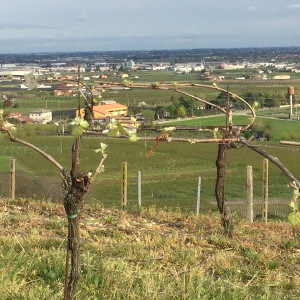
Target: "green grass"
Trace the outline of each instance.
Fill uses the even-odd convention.
[[[226,122],[226,117],[223,115],[214,115],[216,116],[203,117],[193,118],[195,119],[184,120],[184,119],[176,121],[172,121],[167,123],[168,126],[178,125],[195,126],[225,126]],[[250,117],[251,116],[233,116],[233,124],[238,125],[245,125],[249,123]]]
[[[44,98],[36,97],[38,98],[22,99],[16,99],[15,102],[18,106],[17,108],[6,108],[5,111],[6,113],[15,112],[26,113],[39,109],[61,110],[66,109],[75,109],[78,105],[78,101],[76,97],[59,97],[61,98],[55,97]]]
[[[269,118],[261,117],[257,117],[254,124],[258,122],[262,122],[265,126],[270,125],[271,127],[273,140],[278,141],[282,139],[300,139],[300,121],[292,120],[284,120]],[[226,122],[226,119],[224,115],[219,115],[215,116],[198,118],[187,120],[182,120],[174,122],[170,122],[166,123],[166,126],[180,125],[209,126],[225,126]],[[238,116],[233,116],[233,125],[244,125],[249,124],[250,116],[242,116],[236,115]]]
[[[80,221],[81,233],[81,274],[75,294],[74,300],[117,299],[200,299],[209,300],[246,299],[293,300],[299,299],[299,257],[298,253],[299,231],[287,223],[269,223],[268,225],[258,222],[251,224],[235,219],[235,234],[233,238],[223,236],[218,215],[204,216],[159,210],[152,208],[143,210],[139,213],[112,209],[106,210],[86,206]],[[63,298],[65,253],[67,232],[65,215],[62,205],[23,199],[13,202],[0,198],[1,233],[0,242],[0,269],[1,299],[54,300]]]
[[[160,143],[149,158],[144,157],[154,145],[156,141],[140,141],[133,143],[126,140],[84,137],[81,146],[81,170],[92,170],[96,168],[100,158],[94,151],[101,141],[108,144],[108,157],[105,163],[105,172],[99,175],[86,200],[90,203],[101,203],[105,207],[120,206],[121,174],[122,165],[123,161],[128,161],[128,204],[130,208],[136,206],[137,200],[137,171],[142,171],[142,198],[143,206],[154,205],[158,207],[180,207],[187,211],[194,211],[195,205],[197,182],[198,177],[202,176],[202,185],[201,198],[203,211],[216,210],[216,206],[210,204],[214,199],[214,188],[216,176],[215,162],[217,154],[217,145],[212,144],[166,143]],[[5,171],[9,166],[9,157],[14,156],[28,174],[35,174],[36,178],[30,179],[22,189],[18,191],[17,197],[24,197],[49,198],[54,197],[57,201],[61,201],[63,194],[60,189],[59,171],[49,162],[32,150],[21,145],[9,142],[6,137],[2,137],[0,155],[4,157],[2,161]],[[226,190],[228,199],[241,200],[246,198],[245,181],[246,183],[246,165],[252,165],[254,172],[254,197],[262,200],[262,157],[246,147],[239,149],[230,149],[228,153],[227,176]],[[25,139],[37,145],[57,159],[64,166],[69,170],[71,166],[71,146],[73,141],[73,137],[40,137],[34,136]],[[291,171],[296,177],[300,177],[299,169],[295,162],[299,160],[299,149],[295,147],[278,147],[278,143],[269,143],[261,144],[264,149],[281,160]],[[277,168],[271,165],[270,170],[269,197],[279,199],[291,199],[293,190],[287,188],[288,180]],[[23,179],[17,182],[17,186],[22,186]],[[7,189],[4,184],[1,189]]]

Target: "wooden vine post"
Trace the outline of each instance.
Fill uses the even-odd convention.
[[[263,161],[263,192],[264,206],[262,215],[263,219],[267,225],[268,219],[268,190],[269,172],[268,159],[265,158]]]
[[[252,166],[247,166],[247,186],[246,184],[247,190],[247,218],[249,222],[253,222],[254,217],[253,212],[253,175]]]
[[[200,211],[200,203],[201,187],[201,177],[198,177],[197,190],[196,206],[196,215],[199,215]]]
[[[126,208],[127,204],[127,181],[128,177],[127,166],[127,162],[123,162],[122,171],[122,177],[121,194],[121,206],[124,210]]]
[[[226,183],[225,185],[226,175],[226,164],[227,150],[229,147],[229,143],[222,142],[224,143],[219,143],[218,148],[217,161],[216,159],[217,175],[215,189],[216,200],[218,208],[221,214],[221,222],[224,229],[228,236],[232,236],[233,228],[233,224],[231,221],[231,215],[230,208],[227,202],[225,195],[225,191]],[[229,138],[229,139],[233,137],[232,132],[232,114],[230,110],[230,105],[229,101],[230,99],[229,88],[227,85],[227,94],[226,109],[225,114],[226,112],[226,123],[225,134],[222,136],[225,138]]]
[[[16,176],[15,167],[15,161],[16,161],[15,159],[11,159],[10,164],[10,183],[9,192],[9,196],[11,200],[15,200],[15,186],[16,188],[15,181],[15,174]]]

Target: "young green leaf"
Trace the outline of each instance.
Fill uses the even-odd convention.
[[[252,108],[255,110],[259,109],[260,106],[259,102],[255,101],[253,104]]]
[[[85,129],[89,127],[89,123],[82,118],[80,118],[79,123],[79,125]]]
[[[117,126],[119,130],[119,132],[121,135],[125,135],[126,133],[125,129],[123,127],[120,122],[117,122]]]
[[[77,138],[78,137],[83,134],[84,130],[85,131],[83,127],[76,125],[78,126],[74,126],[72,129],[72,133],[71,133],[73,137]]]
[[[119,130],[117,126],[116,128],[110,130],[107,134],[107,135],[111,137],[116,136],[119,134]]]
[[[293,201],[289,204],[290,206],[293,210],[294,211],[298,211],[298,203]]]
[[[133,135],[132,133],[129,137],[129,141],[134,142],[136,142],[138,139],[137,135],[133,133]]]
[[[213,131],[214,138],[217,139],[221,139],[222,137],[222,136],[218,130],[218,128],[215,128]]]
[[[300,224],[300,212],[292,212],[288,215],[288,219],[291,224],[294,225]]]
[[[128,87],[131,83],[132,84],[133,83],[129,80],[124,79],[126,80],[123,81],[123,85]]]

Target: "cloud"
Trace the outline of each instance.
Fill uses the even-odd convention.
[[[81,15],[77,17],[76,20],[77,21],[83,22],[84,21],[88,18],[87,17],[86,15]]]
[[[254,6],[250,6],[249,8],[248,6],[248,11],[254,11],[258,9]]]
[[[300,4],[290,4],[292,5],[288,5],[287,8],[288,10],[299,9],[300,9]]]
[[[45,25],[37,24],[39,25],[34,24],[16,23],[12,22],[14,23],[0,23],[0,30],[24,30],[31,29],[29,30],[46,29],[54,29],[58,28],[57,26],[53,25]]]

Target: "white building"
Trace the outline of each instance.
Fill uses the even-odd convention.
[[[29,118],[34,122],[42,124],[46,124],[52,121],[52,111],[48,110],[41,109],[29,113]]]
[[[174,66],[174,70],[175,72],[184,73],[190,73],[192,70],[192,66],[188,64],[175,64]]]
[[[221,68],[227,70],[232,70],[241,69],[245,68],[245,65],[243,64],[221,64]]]
[[[169,67],[167,66],[158,65],[154,65],[151,67],[153,71],[161,70],[165,70]]]
[[[193,71],[198,72],[202,72],[200,71],[204,70],[204,65],[202,64],[197,64],[193,66]]]
[[[126,67],[130,69],[135,67],[135,62],[132,60],[128,61],[125,63],[125,65]]]

